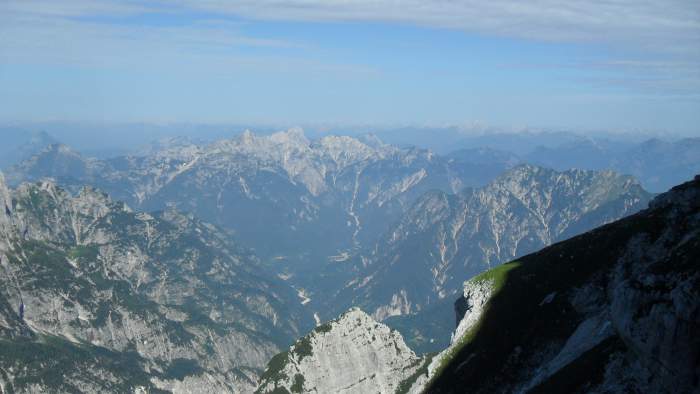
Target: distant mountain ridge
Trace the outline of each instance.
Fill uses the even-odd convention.
[[[651,197],[633,178],[610,172],[572,170],[561,172],[528,165],[521,165],[508,171],[483,188],[465,190],[455,195],[437,191],[425,194],[409,209],[402,219],[369,250],[354,260],[356,269],[333,299],[328,300],[331,315],[351,306],[360,306],[378,320],[426,312],[435,304],[451,311],[451,302],[443,303],[445,299],[452,299],[460,289],[463,278],[475,275],[499,264],[636,212],[646,207]],[[449,325],[443,329],[443,341],[448,339]]]
[[[414,148],[401,149],[387,145],[370,136],[357,137],[327,136],[314,141],[308,140],[300,129],[263,136],[247,132],[235,138],[206,145],[191,144],[180,139],[145,156],[126,156],[107,160],[85,159],[67,147],[55,145],[17,166],[7,175],[11,183],[52,177],[73,191],[86,184],[94,186],[140,210],[150,211],[173,207],[234,231],[241,242],[254,248],[263,258],[276,262],[273,267],[281,274],[303,287],[313,286],[319,281],[303,279],[330,261],[335,261],[377,238],[423,194],[434,189],[455,192],[467,186],[486,183],[493,174],[480,174],[454,160],[435,155],[430,151]]]
[[[49,145],[57,142],[55,138],[43,131],[31,131],[20,128],[8,127],[0,127],[0,140],[2,143],[0,146],[0,170],[5,170],[9,168],[13,165],[17,164],[39,152]]]
[[[621,173],[633,175],[649,190],[655,192],[665,191],[671,187],[682,182],[700,172],[700,138],[686,138],[676,141],[669,142],[654,138],[635,144],[627,144],[623,145],[601,142],[590,139],[553,147],[539,147],[529,154],[523,156],[523,161],[560,170],[574,168],[598,170],[611,169]]]

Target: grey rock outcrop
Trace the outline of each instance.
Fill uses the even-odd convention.
[[[335,320],[318,327],[311,333],[301,339],[288,351],[277,356],[271,361],[258,389],[258,393],[288,392],[307,393],[393,393],[401,390],[403,383],[411,378],[426,362],[407,347],[399,333],[374,320],[368,315],[358,309],[352,309]]]

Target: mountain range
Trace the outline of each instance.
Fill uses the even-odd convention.
[[[498,265],[638,211],[646,207],[651,197],[633,178],[610,172],[572,170],[561,172],[528,165],[522,165],[509,170],[483,188],[468,188],[457,194],[434,191],[424,194],[391,229],[387,232],[369,249],[355,258],[346,282],[339,286],[340,290],[331,298],[327,298],[330,315],[336,315],[351,306],[361,307],[375,318],[401,330],[411,345],[423,351],[432,351],[444,347],[452,329],[451,324],[444,324],[439,331],[428,315],[451,316],[451,301],[459,292],[464,278],[476,275]]]
[[[329,136],[310,142],[299,129],[265,136],[246,133],[233,139],[202,145],[179,141],[166,145],[143,156],[126,156],[103,160],[84,157],[64,145],[53,145],[8,171],[8,180],[13,186],[23,181],[35,181],[50,177],[69,190],[77,191],[84,185],[94,186],[138,210],[149,211],[176,208],[235,232],[237,239],[249,246],[281,276],[287,278],[298,287],[311,288],[318,282],[309,276],[330,262],[342,261],[356,250],[373,241],[403,215],[416,199],[432,189],[454,193],[468,186],[478,186],[489,181],[493,173],[481,173],[459,161],[435,155],[429,151],[413,148],[399,149],[369,137],[357,138]]]
[[[331,323],[317,328],[270,362],[258,389],[261,393],[286,392],[335,392],[362,393],[365,382],[372,382],[392,393],[525,393],[579,392],[632,393],[640,392],[697,393],[700,378],[700,341],[695,333],[700,322],[700,271],[698,265],[700,246],[700,175],[694,179],[654,198],[647,209],[491,269],[464,282],[463,293],[455,303],[457,325],[449,346],[441,352],[418,357],[402,349],[401,337],[373,334],[385,327],[355,308]],[[397,348],[392,358],[386,359],[387,348]],[[366,365],[372,359],[374,368],[369,370],[354,366]],[[354,351],[326,352],[326,349],[350,349]],[[384,377],[387,370],[394,370],[389,381]]]
[[[461,290],[461,280],[498,264],[644,208],[650,197],[632,178],[608,172],[580,171],[557,172],[529,165],[519,165],[517,156],[490,149],[474,149],[443,157],[422,149],[393,147],[369,136],[359,138],[328,136],[311,142],[297,129],[265,136],[245,133],[235,138],[202,145],[187,139],[164,140],[139,156],[123,156],[105,160],[85,157],[63,145],[53,145],[11,169],[8,178],[11,184],[51,178],[75,194],[85,185],[96,187],[142,212],[176,209],[231,231],[237,242],[252,248],[265,266],[297,291],[299,302],[320,321],[334,318],[352,305],[361,306],[376,318],[403,332],[412,348],[421,352],[438,350],[446,345],[452,327],[444,317],[452,315],[451,299]]]
[[[236,244],[224,230],[172,209],[153,213],[137,212],[90,186],[73,195],[50,182],[25,183],[14,189],[8,188],[0,174],[0,277],[4,285],[0,289],[0,386],[3,392],[75,392],[175,391],[180,392],[250,392],[255,386],[261,370],[271,357],[311,328],[311,315],[298,303],[296,292],[284,282],[265,272],[260,263],[248,250]]]
[[[665,141],[657,138],[653,138],[636,144],[617,144],[607,141],[588,139],[574,143],[563,144],[555,147],[539,147],[522,158],[526,162],[560,170],[574,168],[598,170],[611,169],[623,174],[629,174],[637,178],[647,190],[654,192],[662,192],[691,178],[700,171],[700,138],[686,138],[675,141]]]
[[[540,249],[570,243],[582,233],[627,217],[645,216],[661,202],[642,212],[654,197],[633,177],[608,170],[552,169],[524,163],[520,156],[491,148],[462,149],[442,157],[424,149],[392,147],[371,136],[356,137],[328,136],[312,141],[296,129],[264,136],[247,132],[232,139],[204,142],[180,138],[159,141],[136,155],[102,159],[86,157],[64,145],[52,144],[10,168],[0,187],[4,207],[0,251],[4,289],[0,294],[0,339],[7,350],[0,354],[0,385],[5,390],[113,391],[234,392],[332,391],[363,392],[374,386],[390,393],[454,388],[447,365],[460,357],[464,335],[495,293],[489,278],[507,276]],[[653,144],[635,155],[644,163],[650,154],[672,150],[677,159],[659,159],[659,170],[679,164],[680,173],[693,167],[692,140],[684,150],[675,145]],[[528,375],[515,379],[506,391],[537,387],[551,377]],[[571,326],[557,326],[562,337],[543,346],[552,351],[573,333]],[[575,314],[566,316],[576,325],[588,321]],[[522,369],[542,361],[531,354]],[[478,383],[484,392],[496,388]],[[542,286],[560,286],[541,279]]]

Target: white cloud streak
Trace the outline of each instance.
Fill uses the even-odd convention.
[[[213,18],[180,25],[159,25],[132,23],[116,23],[108,18],[137,16],[152,13],[171,13],[160,5],[104,0],[73,0],[59,1],[31,0],[0,2],[0,64],[52,64],[145,71],[180,72],[210,72],[222,75],[234,73],[242,69],[271,70],[277,72],[305,70],[343,74],[373,74],[378,72],[370,67],[342,64],[326,64],[299,56],[278,54],[278,51],[305,51],[308,44],[279,39],[254,37],[240,33],[239,25],[222,18]],[[262,51],[253,55],[244,49],[254,48]]]
[[[169,3],[176,3],[184,7],[238,15],[258,19],[316,21],[388,21],[442,28],[459,29],[480,34],[550,41],[615,42],[671,46],[692,42],[697,43],[700,38],[700,2],[693,0],[671,0],[659,1],[637,0],[533,0],[529,1],[513,0],[274,0],[175,0]]]
[[[392,22],[461,30],[488,35],[549,41],[609,42],[634,43],[641,45],[662,45],[670,50],[700,41],[700,3],[696,0],[667,0],[661,1],[639,0],[488,0],[216,0],[152,0],[148,1],[114,0],[4,0],[0,5],[0,11],[7,13],[17,12],[55,16],[124,15],[147,12],[196,10],[263,20],[308,21],[371,21]]]
[[[321,22],[386,22],[458,30],[481,35],[550,42],[589,43],[609,48],[611,56],[603,64],[574,60],[571,65],[555,65],[555,67],[604,68],[643,75],[645,81],[662,81],[664,86],[672,85],[674,79],[692,91],[700,69],[700,3],[696,0],[568,0],[487,0],[153,0],[149,1],[109,0],[0,0],[0,62],[40,61],[87,65],[116,66],[177,64],[195,62],[208,68],[219,65],[222,70],[238,66],[251,67],[314,68],[329,71],[372,73],[377,71],[365,66],[319,64],[307,59],[269,55],[234,53],[236,48],[246,47],[267,48],[300,48],[306,45],[278,39],[251,37],[239,33],[234,23],[221,22],[231,16],[255,20]],[[93,17],[125,17],[156,13],[188,13],[193,11],[203,12],[220,21],[177,26],[124,25],[94,21]]]

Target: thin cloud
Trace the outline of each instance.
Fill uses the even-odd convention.
[[[138,5],[128,2],[74,0],[58,2],[38,0],[10,1],[0,4],[0,64],[56,64],[104,68],[129,68],[143,71],[208,70],[216,74],[227,74],[242,68],[288,72],[296,70],[313,70],[344,75],[371,75],[379,72],[369,66],[346,64],[328,64],[303,57],[310,45],[282,39],[256,37],[243,34],[238,30],[240,24],[212,17],[181,25],[153,25],[133,23],[117,23],[101,20],[100,17],[128,17],[164,11],[162,7],[155,8],[154,4]],[[244,49],[262,49],[262,53],[251,54]]]
[[[610,53],[609,59],[598,60],[574,59],[568,64],[535,65],[535,67],[591,69],[603,70],[607,75],[596,77],[609,82],[596,83],[600,86],[622,86],[626,89],[657,90],[673,94],[688,94],[700,89],[698,74],[700,67],[700,2],[693,0],[641,1],[637,0],[537,0],[525,2],[518,0],[241,0],[232,2],[223,0],[176,0],[175,3],[184,8],[264,20],[318,21],[339,21],[346,22],[369,21],[388,22],[457,30],[482,35],[546,42],[590,44],[603,48]]]
[[[389,22],[461,30],[483,35],[552,42],[573,42],[601,44],[624,50],[651,52],[700,65],[700,4],[695,0],[669,0],[661,2],[630,0],[537,0],[525,2],[517,0],[280,0],[160,0],[142,1],[90,0],[6,0],[0,3],[0,34],[9,35],[18,19],[33,16],[49,27],[63,19],[98,16],[123,16],[153,13],[186,13],[197,11],[224,19],[232,16],[262,20],[309,21],[340,21],[347,22],[366,21]],[[231,28],[224,32],[202,26],[177,28],[185,39],[214,46],[291,46],[300,44],[230,34]],[[133,29],[134,33],[143,34],[143,30]],[[108,25],[102,25],[105,30],[114,29]],[[34,25],[39,31],[48,28]],[[94,30],[97,26],[87,26]]]
[[[0,5],[0,10],[4,16],[3,19],[9,19],[18,14],[25,14],[40,15],[56,17],[72,17],[92,15],[131,15],[151,11],[153,8],[131,1],[96,0],[70,0],[66,1],[44,0],[4,0]]]
[[[620,59],[611,59],[595,61],[574,61],[566,63],[512,63],[498,65],[503,68],[528,70],[533,69],[572,70],[587,72],[595,72],[595,76],[591,76],[584,78],[578,77],[575,79],[586,84],[604,88],[611,87],[632,91],[658,94],[662,92],[666,95],[697,95],[700,90],[700,69],[697,63],[689,60],[678,60]]]
[[[198,10],[220,15],[234,15],[252,19],[299,21],[373,21],[394,22],[442,28],[459,29],[480,34],[549,41],[568,41],[633,43],[642,47],[664,45],[669,50],[688,50],[690,45],[700,42],[700,4],[695,0],[642,1],[636,0],[536,0],[524,2],[517,0],[306,0],[185,0],[118,1],[111,0],[5,0],[0,5],[2,13],[18,12],[57,16],[123,15],[151,12],[172,12]]]
[[[459,29],[482,34],[550,41],[619,42],[634,43],[641,46],[654,45],[698,42],[700,35],[700,4],[696,1],[673,0],[658,2],[631,0],[603,1],[575,1],[541,0],[537,1],[495,0],[488,1],[474,0],[449,1],[443,0],[296,0],[242,0],[236,1],[212,0],[174,0],[182,7],[232,14],[257,19],[313,21],[383,21],[405,23],[442,28]]]

